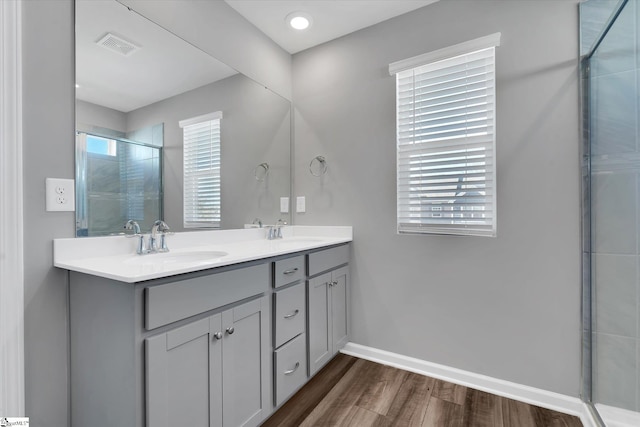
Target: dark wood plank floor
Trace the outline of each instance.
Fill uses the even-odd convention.
[[[356,426],[361,427],[374,426],[378,427],[393,426],[454,427],[458,426],[499,427],[536,427],[543,426],[564,427],[583,426],[578,418],[568,415],[402,370],[345,355],[339,354],[283,406],[264,423],[263,427],[310,426]]]

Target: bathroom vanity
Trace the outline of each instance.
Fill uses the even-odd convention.
[[[348,339],[349,260],[351,228],[286,227],[283,239],[274,242],[263,238],[264,229],[182,233],[170,237],[173,255],[153,254],[141,256],[131,251],[122,255],[122,245],[131,245],[130,239],[115,237],[87,239],[60,239],[55,241],[55,266],[70,270],[70,332],[71,410],[73,426],[146,426],[150,427],[182,425],[231,426],[256,426],[266,419],[344,346]],[[85,248],[93,243],[103,245],[103,254],[96,256]]]

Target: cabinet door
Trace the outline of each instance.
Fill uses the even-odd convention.
[[[332,271],[331,300],[331,319],[332,341],[332,356],[345,346],[348,341],[347,318],[347,303],[348,281],[348,267],[343,267]]]
[[[309,350],[309,375],[312,375],[332,357],[332,346],[330,316],[331,310],[331,300],[330,293],[331,273],[327,273],[308,280],[308,328]]]
[[[261,298],[238,306],[222,313],[223,341],[223,423],[223,427],[252,426],[257,426],[268,413],[270,371],[269,366],[268,320],[267,313],[268,305],[266,298]]]
[[[147,406],[146,410],[148,427],[168,427],[178,425],[184,425],[204,427],[219,425],[221,410],[220,404],[222,395],[221,382],[210,382],[210,372],[221,368],[222,344],[213,334],[221,330],[221,315],[209,317],[150,338],[146,339],[146,394]]]

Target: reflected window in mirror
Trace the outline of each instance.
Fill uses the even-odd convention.
[[[221,220],[221,127],[222,111],[204,115],[180,121],[179,124],[183,132],[184,215],[184,228],[220,228]]]

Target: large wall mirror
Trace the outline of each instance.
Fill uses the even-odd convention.
[[[291,106],[289,101],[245,76],[115,0],[76,0],[76,227],[78,236],[96,236],[122,233],[124,222],[135,219],[146,233],[156,219],[164,219],[174,231],[186,231],[194,227],[227,229],[243,227],[258,218],[265,223],[275,223],[279,218],[290,222],[289,214],[280,213],[280,197],[290,197]],[[210,206],[200,221],[184,220],[184,150],[185,126],[202,116],[216,118],[218,127],[207,129],[206,137],[216,140],[208,155],[209,168],[217,170],[218,178],[210,180],[187,179],[187,188],[201,187],[188,198],[188,203]],[[197,159],[190,167],[199,170],[201,162]],[[196,133],[196,143],[203,134]]]

